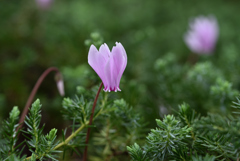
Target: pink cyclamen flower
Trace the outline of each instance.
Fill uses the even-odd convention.
[[[192,52],[199,54],[207,54],[212,53],[215,47],[216,42],[218,37],[219,31],[218,23],[217,22],[216,18],[212,16],[204,17],[205,16],[201,16],[196,18],[190,22],[190,28],[188,32],[184,35],[184,40],[187,45]]]
[[[42,9],[48,9],[51,5],[53,1],[54,0],[36,0],[37,6]]]
[[[127,57],[126,52],[124,48],[121,43],[116,42],[116,46],[113,47],[111,52],[106,43],[102,44],[98,52],[97,48],[93,45],[91,45],[88,55],[88,62],[89,64],[95,71],[101,79],[103,83],[104,87],[104,91],[109,91],[107,92],[113,91],[118,92],[116,91],[121,91],[119,87],[120,81],[120,80],[125,69],[127,64]]]

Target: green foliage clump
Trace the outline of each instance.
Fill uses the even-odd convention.
[[[171,160],[169,159],[178,160],[204,160],[208,161],[217,160],[236,160],[239,156],[240,145],[238,140],[240,136],[239,135],[240,124],[239,123],[239,117],[235,117],[234,115],[224,116],[217,114],[210,114],[201,117],[185,103],[179,106],[179,111],[177,114],[177,118],[171,115],[168,115],[164,117],[163,121],[157,119],[157,125],[161,128],[152,129],[150,134],[146,138],[146,144],[142,147],[135,143],[135,144],[127,148],[131,157],[133,161],[162,160]],[[234,107],[240,109],[238,100]]]
[[[147,153],[142,150],[140,146],[136,143],[133,144],[135,145],[128,146],[127,149],[128,150],[130,155],[134,161],[144,161],[148,159],[146,159],[146,155]]]
[[[71,120],[75,122],[75,123],[82,124],[86,124],[86,122],[90,115],[92,102],[87,102],[85,101],[83,96],[82,95],[79,99],[77,96],[75,100],[73,100],[69,98],[64,98],[63,103],[63,115],[66,120]]]
[[[95,145],[96,144],[98,149],[92,152],[95,156],[91,157],[92,160],[104,160],[108,159],[123,160],[128,160],[129,158],[126,147],[127,146],[132,144],[143,137],[143,131],[145,124],[138,113],[131,107],[127,104],[125,100],[121,99],[116,99],[113,103],[108,105],[103,111],[103,115],[99,117],[98,126],[102,127],[98,130],[93,139]]]
[[[135,111],[132,107],[128,105],[126,101],[122,99],[116,99],[114,102],[108,101],[108,93],[102,92],[96,105],[96,109],[93,117],[94,123],[89,126],[89,119],[91,114],[93,102],[93,93],[96,93],[96,87],[89,91],[85,91],[83,87],[78,87],[77,91],[81,93],[81,96],[75,96],[76,99],[64,98],[62,104],[63,106],[62,113],[65,120],[71,123],[71,126],[65,128],[62,132],[62,137],[57,139],[57,134],[58,130],[55,128],[51,129],[46,135],[44,132],[44,126],[41,122],[42,117],[40,100],[38,98],[32,105],[27,116],[25,116],[25,123],[27,127],[25,130],[21,129],[17,131],[18,124],[17,124],[20,112],[17,107],[14,107],[9,116],[9,119],[3,122],[3,128],[0,134],[0,144],[4,147],[0,151],[0,155],[2,160],[14,159],[18,161],[25,161],[30,160],[34,161],[39,160],[45,160],[49,159],[53,160],[57,160],[61,157],[64,159],[69,159],[71,153],[75,153],[81,156],[85,147],[89,145],[89,159],[106,160],[106,159],[125,160],[130,158],[127,152],[127,147],[143,137],[143,131],[145,124],[139,113]],[[92,134],[88,145],[85,144],[86,135],[86,131],[88,128],[92,128]],[[17,144],[18,133],[21,131],[25,139],[24,143]],[[22,155],[22,151],[27,151],[31,152],[31,156]],[[27,146],[22,147],[21,151],[19,147],[26,144]]]
[[[144,149],[141,153],[138,144],[134,144],[134,146],[128,148],[129,151],[131,156],[137,160],[138,156],[138,155],[143,156],[148,160],[162,160],[166,158],[170,157],[174,155],[178,152],[184,149],[184,148],[187,144],[182,140],[186,140],[191,137],[190,132],[192,128],[187,126],[181,126],[180,121],[176,119],[173,115],[168,115],[164,117],[163,121],[162,121],[158,119],[156,120],[158,127],[159,128],[153,129],[151,130],[151,134],[150,132],[146,138],[147,142],[147,143],[144,147]]]
[[[18,107],[15,106],[9,114],[9,118],[2,123],[2,127],[0,130],[0,159],[3,160],[11,160],[11,158],[16,158],[20,159],[20,157],[18,157],[14,154],[16,154],[20,155],[21,153],[18,148],[21,144],[19,145],[17,145],[18,138],[17,137],[19,131],[17,131],[18,125],[19,127],[18,121],[20,112],[18,108]],[[24,158],[23,156],[22,160]]]
[[[55,161],[62,156],[66,159],[70,159],[70,153],[77,153],[81,158],[84,146],[89,146],[90,159],[97,160],[126,160],[130,159],[126,149],[135,160],[163,159],[188,160],[237,160],[239,153],[239,102],[235,103],[235,111],[229,106],[230,102],[239,94],[240,84],[240,66],[238,59],[240,51],[239,20],[238,14],[240,2],[236,1],[203,0],[199,1],[146,1],[142,0],[122,1],[110,1],[104,0],[91,2],[74,0],[68,1],[53,1],[51,6],[45,10],[38,8],[34,1],[18,1],[11,3],[0,1],[0,42],[1,46],[0,57],[0,82],[1,86],[0,97],[0,121],[4,120],[9,112],[7,107],[17,104],[22,108],[33,85],[43,70],[50,66],[56,66],[63,71],[66,93],[70,97],[63,100],[63,108],[59,110],[61,97],[52,98],[57,95],[55,84],[50,81],[43,84],[38,96],[46,108],[42,114],[39,100],[34,103],[25,121],[27,128],[17,132],[19,111],[15,106],[8,117],[2,123],[0,134],[0,160],[22,160],[26,158],[24,153],[29,150],[31,154],[26,160],[50,159]],[[93,125],[88,126],[91,109],[97,88],[91,88],[101,80],[87,64],[87,55],[89,47],[93,43],[97,48],[105,42],[111,46],[117,41],[121,42],[126,50],[129,62],[121,82],[122,92],[109,95],[102,92],[96,108]],[[220,34],[214,53],[210,55],[195,55],[188,50],[182,39],[187,28],[189,20],[199,15],[206,15],[213,14],[218,21]],[[92,133],[89,144],[85,145],[86,129],[92,127]],[[42,115],[49,115],[43,118],[52,118],[45,125],[41,124]],[[180,104],[177,115],[171,115],[177,108],[179,103],[184,101],[189,104]],[[146,138],[145,124],[148,123],[147,127],[152,129]],[[19,132],[24,132],[24,140],[18,140]],[[78,96],[72,99],[76,85]],[[52,122],[59,123],[51,131]],[[59,111],[61,111],[65,122],[60,121],[61,116]],[[154,124],[157,117],[157,128],[153,129]],[[63,153],[57,154],[59,148]]]
[[[208,154],[207,153],[204,157],[200,156],[193,156],[192,159],[194,161],[213,161],[217,158],[215,156],[211,156]]]
[[[60,152],[53,149],[57,144],[56,142],[55,144],[57,130],[55,128],[50,131],[49,134],[45,135],[43,135],[43,130],[44,126],[43,125],[40,129],[41,116],[40,111],[41,113],[41,106],[40,101],[38,98],[32,105],[31,109],[30,107],[29,115],[27,116],[26,117],[25,122],[28,127],[27,129],[28,130],[24,132],[28,134],[32,137],[27,139],[30,139],[27,141],[29,149],[32,153],[32,158],[38,157],[37,158],[41,160],[42,160],[45,158],[49,158],[53,160],[57,160],[56,157],[55,153]]]
[[[231,100],[235,97],[234,96],[240,95],[239,94],[238,90],[232,89],[232,84],[229,82],[220,78],[217,78],[215,85],[211,86],[210,91],[216,98],[221,100],[222,104],[226,99]]]
[[[181,122],[177,121],[173,115],[167,115],[163,120],[163,121],[157,119],[156,121],[159,128],[155,129],[156,130],[152,129],[150,134],[147,136],[147,140],[148,144],[147,149],[151,149],[151,151],[148,151],[149,155],[153,157],[151,158],[157,160],[163,159],[166,155],[171,155],[176,151],[185,146],[185,143],[181,141],[190,137],[189,132],[190,134],[191,129],[186,126],[184,127],[180,127],[179,124]]]
[[[98,48],[103,44],[103,38],[100,34],[99,32],[92,32],[90,35],[91,38],[90,39],[86,39],[84,43],[85,43],[85,45],[89,47],[89,46],[93,44],[94,45]]]

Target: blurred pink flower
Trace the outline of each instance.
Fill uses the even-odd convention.
[[[48,9],[51,5],[53,1],[54,0],[36,0],[37,6],[42,9]]]
[[[215,17],[211,16],[206,17],[202,16],[200,16],[191,21],[190,24],[190,28],[188,32],[184,35],[184,40],[187,45],[192,52],[199,54],[207,54],[212,53],[215,47],[216,42],[218,37],[219,31],[219,29],[217,21]]]
[[[106,43],[102,44],[98,52],[97,48],[93,45],[91,45],[88,55],[88,62],[89,64],[95,71],[101,79],[104,85],[104,91],[109,91],[107,92],[113,91],[118,92],[116,91],[121,91],[119,87],[120,81],[120,80],[125,69],[127,64],[127,57],[126,52],[124,48],[121,43],[116,42],[116,46],[112,47],[112,51],[110,51]]]
[[[64,96],[65,95],[64,88],[64,84],[63,80],[59,80],[58,82],[57,80],[57,87],[59,92],[61,96]]]
[[[64,88],[64,82],[62,74],[59,72],[57,72],[55,76],[55,82],[56,80],[58,90],[60,95],[63,96],[65,95]]]

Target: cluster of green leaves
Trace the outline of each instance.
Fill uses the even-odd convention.
[[[112,104],[108,104],[104,111],[103,115],[97,119],[98,124],[96,132],[93,138],[93,144],[97,145],[98,149],[96,151],[96,146],[94,152],[92,147],[91,153],[93,154],[92,160],[108,160],[112,159],[119,160],[128,160],[129,158],[127,151],[126,146],[132,144],[138,140],[143,138],[143,130],[145,125],[143,120],[137,112],[122,99],[116,99]]]
[[[215,62],[211,61],[212,57],[199,57],[200,61],[191,65],[191,59],[187,61],[183,66],[178,63],[177,54],[169,54],[159,59],[155,62],[155,69],[158,81],[158,83],[155,87],[158,93],[164,93],[159,96],[162,101],[161,102],[162,105],[168,107],[168,112],[171,112],[171,108],[173,109],[180,102],[185,101],[189,103],[191,107],[195,109],[198,112],[205,114],[208,112],[215,112],[224,114],[227,113],[231,113],[231,109],[227,108],[235,97],[239,95],[237,88],[236,82],[230,83],[231,79],[227,77],[225,71],[220,69],[214,64]],[[198,55],[190,55],[193,57],[198,57]],[[208,59],[207,61],[203,59]]]
[[[17,157],[16,156],[17,153],[20,157],[21,152],[18,148],[22,143],[18,145],[17,146],[17,142],[18,138],[17,138],[19,131],[17,131],[19,115],[20,113],[19,109],[15,105],[9,115],[9,117],[7,120],[3,121],[2,126],[0,130],[0,160],[9,160],[9,161],[13,158],[21,159],[21,160],[25,158],[25,156],[21,157],[23,158]]]
[[[87,64],[87,58],[88,48],[83,45],[84,40],[88,46],[91,43],[98,45],[103,36],[106,43],[111,46],[117,41],[121,41],[127,51],[129,63],[127,69],[124,74],[128,81],[135,81],[133,83],[147,85],[142,79],[148,79],[149,94],[148,101],[127,96],[131,93],[126,87],[122,92],[125,100],[131,104],[136,103],[139,101],[146,103],[152,110],[159,104],[159,98],[154,99],[157,94],[163,92],[156,88],[156,83],[162,84],[165,82],[158,82],[152,69],[152,64],[156,59],[172,52],[178,56],[176,63],[180,65],[188,55],[189,51],[183,41],[183,34],[187,31],[189,19],[199,15],[206,15],[211,14],[215,15],[219,22],[221,35],[217,44],[217,62],[219,68],[225,70],[229,78],[236,80],[239,79],[237,75],[231,73],[239,73],[239,68],[236,67],[239,50],[238,46],[240,39],[237,32],[239,21],[237,15],[238,11],[239,1],[233,1],[204,0],[196,2],[192,1],[179,2],[178,0],[161,2],[152,0],[148,1],[141,0],[123,1],[111,1],[103,0],[92,4],[91,2],[74,0],[68,1],[60,0],[53,3],[49,10],[42,10],[38,9],[34,1],[27,1],[12,3],[1,1],[0,7],[3,12],[0,13],[1,20],[0,32],[2,36],[0,39],[2,46],[0,57],[2,67],[0,71],[2,87],[0,93],[5,95],[3,101],[7,103],[1,107],[4,111],[0,114],[7,116],[9,104],[18,104],[20,108],[25,105],[25,101],[32,87],[27,85],[34,84],[39,75],[48,67],[53,65],[59,67],[63,70],[71,69],[65,77],[72,76],[80,78],[82,73],[78,70],[74,70],[79,66]],[[48,111],[54,112],[60,104],[52,104],[52,97],[58,95],[53,85],[52,81],[42,85],[43,89],[39,92],[45,100],[41,99],[46,105]],[[67,94],[74,93],[73,89],[67,87],[72,85],[72,82],[66,85]],[[138,95],[144,95],[146,91],[140,90]],[[166,105],[171,103],[172,100],[164,100]],[[117,23],[111,22],[116,18],[119,14]],[[74,83],[82,84],[76,78]],[[11,91],[17,97],[12,97]],[[150,107],[150,103],[157,105]],[[178,70],[171,74],[177,74]],[[45,97],[46,92],[50,94]],[[186,8],[193,8],[187,11]],[[99,39],[99,32],[102,36]],[[176,105],[180,102],[176,100]],[[138,86],[133,89],[137,90]],[[90,70],[88,66],[86,70]],[[94,33],[89,36],[94,30]],[[28,80],[28,83],[23,80]]]
[[[55,141],[57,136],[56,137],[57,130],[54,128],[46,135],[43,134],[43,130],[44,126],[40,127],[41,115],[41,108],[40,101],[37,99],[32,105],[28,114],[25,119],[25,123],[27,126],[27,130],[25,131],[21,129],[17,129],[19,126],[18,122],[20,112],[17,107],[14,107],[10,113],[8,119],[2,123],[1,133],[0,138],[0,159],[3,160],[10,161],[14,160],[19,161],[27,160],[36,161],[37,159],[44,160],[48,158],[53,160],[57,160],[58,155],[55,155],[60,152],[53,149],[59,143]],[[28,146],[28,150],[32,153],[31,157],[26,158],[26,155],[22,153],[26,146],[20,147],[26,142]],[[25,141],[21,143],[17,143],[20,131],[24,133]]]
[[[42,116],[41,111],[41,105],[39,99],[34,102],[29,110],[28,114],[25,118],[26,130],[22,129],[17,130],[19,125],[18,122],[20,112],[16,106],[10,113],[9,119],[3,122],[3,127],[0,132],[0,144],[2,148],[0,150],[0,160],[15,160],[17,161],[28,160],[34,161],[37,160],[48,160],[46,159],[57,160],[61,156],[65,159],[69,159],[70,155],[73,152],[77,153],[81,158],[84,146],[89,146],[89,159],[93,159],[104,160],[108,159],[123,160],[130,160],[126,146],[130,145],[143,137],[143,131],[145,124],[139,113],[138,113],[122,99],[117,99],[114,101],[108,101],[108,93],[102,92],[99,97],[93,119],[94,120],[93,125],[89,126],[89,120],[91,113],[94,98],[93,96],[96,92],[97,88],[88,91],[83,88],[85,87],[78,86],[77,91],[81,96],[76,95],[74,99],[65,98],[62,103],[63,106],[62,113],[65,120],[72,124],[64,130],[62,130],[62,138],[57,138],[57,131],[54,127],[49,133],[44,134],[44,127],[41,123]],[[92,132],[89,144],[85,145],[86,133],[87,128],[92,128]],[[18,133],[21,131],[26,140],[23,143],[17,144]],[[24,149],[24,153],[28,151],[32,154],[27,157],[26,155],[21,153]],[[26,144],[28,146],[22,146]]]
[[[92,107],[93,103],[93,99],[94,98],[90,99],[91,97],[81,95],[80,97],[77,96],[73,99],[68,98],[64,98],[63,102],[62,103],[63,107],[62,112],[63,116],[66,121],[71,121],[72,125],[68,128],[66,128],[62,134],[62,140],[64,143],[67,138],[67,132],[69,128],[72,134],[79,128],[91,127],[90,128],[94,127],[94,125],[88,126],[90,125],[88,125]],[[80,156],[85,146],[86,131],[84,130],[76,134],[73,139],[68,142],[68,143],[64,145],[63,152],[64,152],[63,159],[67,153],[67,151],[71,151],[71,153],[75,152],[76,153]],[[100,107],[98,103],[97,105],[95,113],[95,114],[100,112]],[[85,91],[83,87],[81,91]],[[78,87],[78,90],[80,90],[80,87]]]
[[[32,108],[31,106],[28,116],[26,116],[25,121],[26,125],[28,126],[27,131],[23,132],[31,136],[26,136],[27,139],[28,137],[27,145],[28,143],[29,151],[33,153],[32,154],[31,160],[33,160],[37,158],[41,160],[43,160],[43,158],[49,158],[53,160],[57,160],[57,155],[54,155],[60,151],[53,150],[55,149],[53,148],[58,144],[55,142],[57,135],[56,137],[57,130],[54,128],[46,135],[43,134],[44,125],[40,129],[41,115],[41,107],[40,100],[38,99],[32,104]]]
[[[133,145],[127,147],[128,151],[134,161],[162,160],[189,160],[200,161],[204,160],[208,161],[219,160],[235,160],[239,158],[240,146],[239,142],[240,134],[240,122],[239,118],[232,115],[227,116],[223,116],[218,114],[210,114],[201,117],[193,110],[188,105],[184,103],[179,108],[179,112],[177,113],[177,117],[170,115],[165,116],[162,121],[160,120],[156,120],[157,122],[158,128],[152,129],[146,138],[146,143],[142,148],[136,143]],[[240,101],[238,100],[234,107],[240,110]]]
[[[92,126],[87,126],[94,98],[92,97],[93,93],[96,93],[97,88],[94,87],[93,90],[88,91],[82,86],[77,86],[77,93],[81,95],[74,98],[76,99],[65,98],[63,101],[63,108],[62,112],[65,119],[73,122],[71,127],[73,133],[75,129],[79,128],[83,126],[92,128],[91,132],[91,136],[89,144],[89,160],[104,160],[108,159],[125,160],[130,158],[127,152],[126,146],[133,144],[137,140],[143,137],[143,128],[145,124],[139,113],[134,110],[134,108],[128,105],[125,100],[121,99],[117,99],[114,101],[108,101],[109,93],[102,92],[99,97],[96,107],[94,117],[94,121]],[[85,147],[85,137],[86,133],[85,129],[76,135],[68,144],[64,146],[64,153],[68,150],[74,151],[80,155]],[[112,99],[115,96],[111,96]],[[66,138],[64,133],[64,138]]]

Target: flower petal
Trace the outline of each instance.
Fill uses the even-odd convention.
[[[106,82],[106,76],[105,78],[104,70],[106,63],[107,62],[105,58],[104,53],[102,53],[98,52],[98,51],[94,45],[91,45],[88,55],[88,62],[89,64],[95,71],[101,79],[105,87],[107,85]]]
[[[106,62],[107,62],[111,53],[109,48],[106,43],[105,43],[101,45],[99,51],[104,57]]]
[[[114,67],[115,69],[113,73],[113,77],[114,77],[117,90],[119,90],[120,92],[119,86],[122,75],[126,67],[127,63],[127,57],[126,52],[121,43],[117,43],[116,41],[116,47],[113,47],[112,52],[114,63]]]
[[[199,43],[199,38],[192,32],[190,32],[184,36],[185,43],[187,44],[191,51],[195,52],[196,53],[201,53],[202,51],[202,47],[200,41]]]
[[[115,86],[114,75],[115,70],[114,67],[114,62],[112,54],[111,54],[109,59],[105,66],[104,70],[106,81],[106,85],[104,89],[104,90],[109,92],[115,90],[115,88],[116,84]]]

